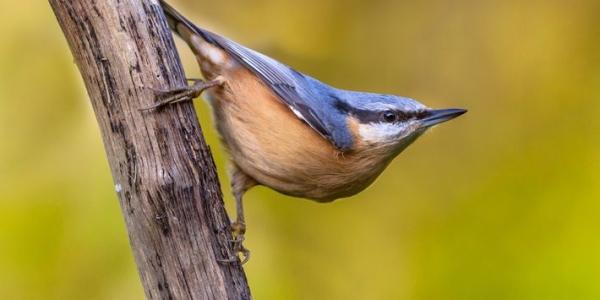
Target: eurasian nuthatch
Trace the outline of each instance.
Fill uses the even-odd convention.
[[[223,37],[196,26],[165,2],[161,0],[170,28],[187,42],[196,56],[206,81],[198,81],[191,87],[163,93],[162,101],[151,108],[196,97],[205,90],[213,110],[216,126],[231,159],[231,183],[237,207],[237,218],[232,227],[238,240],[236,251],[243,252],[246,261],[249,253],[241,244],[245,230],[242,197],[247,190],[256,185],[264,185],[284,194],[324,202],[354,195],[369,186],[395,157],[429,128],[465,113],[464,109],[431,109],[412,99],[402,97],[337,89],[299,72],[271,58]]]

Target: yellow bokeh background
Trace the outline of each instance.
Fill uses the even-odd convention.
[[[329,204],[318,204],[281,195],[262,187],[251,190],[246,197],[248,230],[247,245],[254,253],[245,268],[255,299],[600,299],[600,30],[600,1],[447,1],[270,0],[240,1],[173,0],[173,4],[197,23],[283,61],[336,87],[411,96],[433,107],[467,107],[470,113],[432,130],[399,156],[372,187],[354,197]],[[143,291],[138,279],[96,121],[65,40],[46,1],[4,0],[0,4],[0,299],[143,299]],[[220,149],[206,102],[196,100],[199,115],[218,164],[222,183],[227,183],[226,156]],[[199,74],[190,52],[178,42],[189,77]],[[227,184],[223,184],[228,209],[234,208]]]

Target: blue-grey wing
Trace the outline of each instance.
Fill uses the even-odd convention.
[[[349,150],[352,145],[352,138],[347,128],[346,121],[343,117],[331,114],[331,103],[328,99],[330,91],[327,86],[267,56],[218,35],[196,27],[207,41],[218,46],[223,49],[256,75],[264,81],[293,112],[296,116],[303,120],[316,131],[331,142],[336,147],[341,150]]]

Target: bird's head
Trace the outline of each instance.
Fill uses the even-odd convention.
[[[370,147],[394,149],[396,154],[404,149],[429,128],[464,114],[467,110],[461,109],[431,109],[412,99],[397,96],[355,92],[347,92],[337,99],[336,107],[341,112],[347,115],[347,118],[353,122],[353,126],[350,126],[354,136],[360,144]]]

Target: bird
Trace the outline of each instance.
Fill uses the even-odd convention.
[[[157,90],[158,102],[144,109],[157,109],[166,105],[191,100],[203,94],[212,107],[214,122],[222,143],[229,155],[229,166],[231,186],[236,205],[236,219],[230,228],[234,237],[234,256],[223,261],[248,261],[251,252],[243,246],[246,230],[242,197],[250,189],[261,184],[283,194],[325,203],[355,195],[371,185],[395,157],[431,127],[464,114],[468,110],[455,108],[445,109],[432,109],[413,99],[399,96],[346,90],[333,87],[272,58],[198,26],[193,23],[165,1],[160,0],[169,28],[186,42],[196,57],[203,77],[189,86],[168,90]]]

